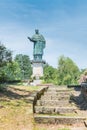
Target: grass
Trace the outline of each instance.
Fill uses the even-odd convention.
[[[48,130],[45,128],[35,128],[32,130]]]
[[[9,86],[2,85],[2,86],[0,90],[0,130],[25,130],[23,129],[29,130],[33,130],[35,125],[33,118],[32,106],[28,101],[28,99],[31,93],[40,89],[42,87],[36,86],[25,86],[7,85]]]
[[[72,129],[68,128],[68,126],[63,127],[65,126],[63,125],[58,125],[60,126],[53,124],[37,124],[35,128],[32,130],[70,130]]]
[[[10,87],[13,87],[21,90],[32,91],[36,90],[36,91],[40,89],[41,88],[43,87],[41,86],[26,86],[14,85],[10,85]]]
[[[71,130],[68,128],[60,128],[57,130]]]

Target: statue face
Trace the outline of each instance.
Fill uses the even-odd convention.
[[[39,34],[39,30],[37,28],[35,31],[36,34]]]

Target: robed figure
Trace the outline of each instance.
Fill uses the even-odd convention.
[[[39,35],[39,29],[38,31],[36,28],[35,33],[32,37],[33,38],[28,37],[29,40],[34,43],[33,46],[33,60],[38,61],[42,61],[43,51],[45,47],[46,43],[45,39],[44,38],[40,33]]]

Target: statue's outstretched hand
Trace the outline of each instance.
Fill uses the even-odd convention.
[[[29,37],[27,38],[31,41],[33,40]]]

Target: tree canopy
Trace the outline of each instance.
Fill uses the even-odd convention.
[[[0,81],[2,81],[6,80],[7,77],[6,76],[5,68],[7,64],[8,63],[12,62],[12,55],[11,51],[7,49],[4,45],[0,43]]]
[[[60,57],[58,61],[58,84],[66,84],[64,85],[71,84],[77,84],[78,76],[79,78],[80,71],[77,65],[68,57],[60,56]]]
[[[29,79],[32,73],[32,69],[30,60],[29,56],[20,54],[17,54],[15,57],[15,63],[16,61],[19,65],[21,71],[21,75],[22,79]]]
[[[7,64],[4,68],[5,73],[6,81],[10,81],[21,80],[21,70],[18,63],[14,61],[10,62],[12,63],[7,63]]]
[[[47,64],[46,66],[45,64],[44,71],[44,81],[47,83],[53,82],[52,83],[56,82],[56,74],[57,70],[51,66]]]
[[[0,43],[0,67],[1,67],[5,65],[6,65],[7,62],[11,62],[12,60],[12,55],[11,51],[7,49],[4,45]]]
[[[20,54],[17,54],[14,60],[12,60],[12,52],[6,48],[3,44],[0,43],[0,82],[7,81],[12,81],[16,80],[29,79],[32,73],[32,70],[29,56]]]
[[[78,79],[80,74],[80,71],[77,65],[68,57],[60,56],[59,60],[58,61],[58,68],[56,69],[51,66],[47,65],[45,66],[44,71],[44,78],[45,82],[50,83],[51,82],[58,85],[62,85],[77,84],[78,83]]]

